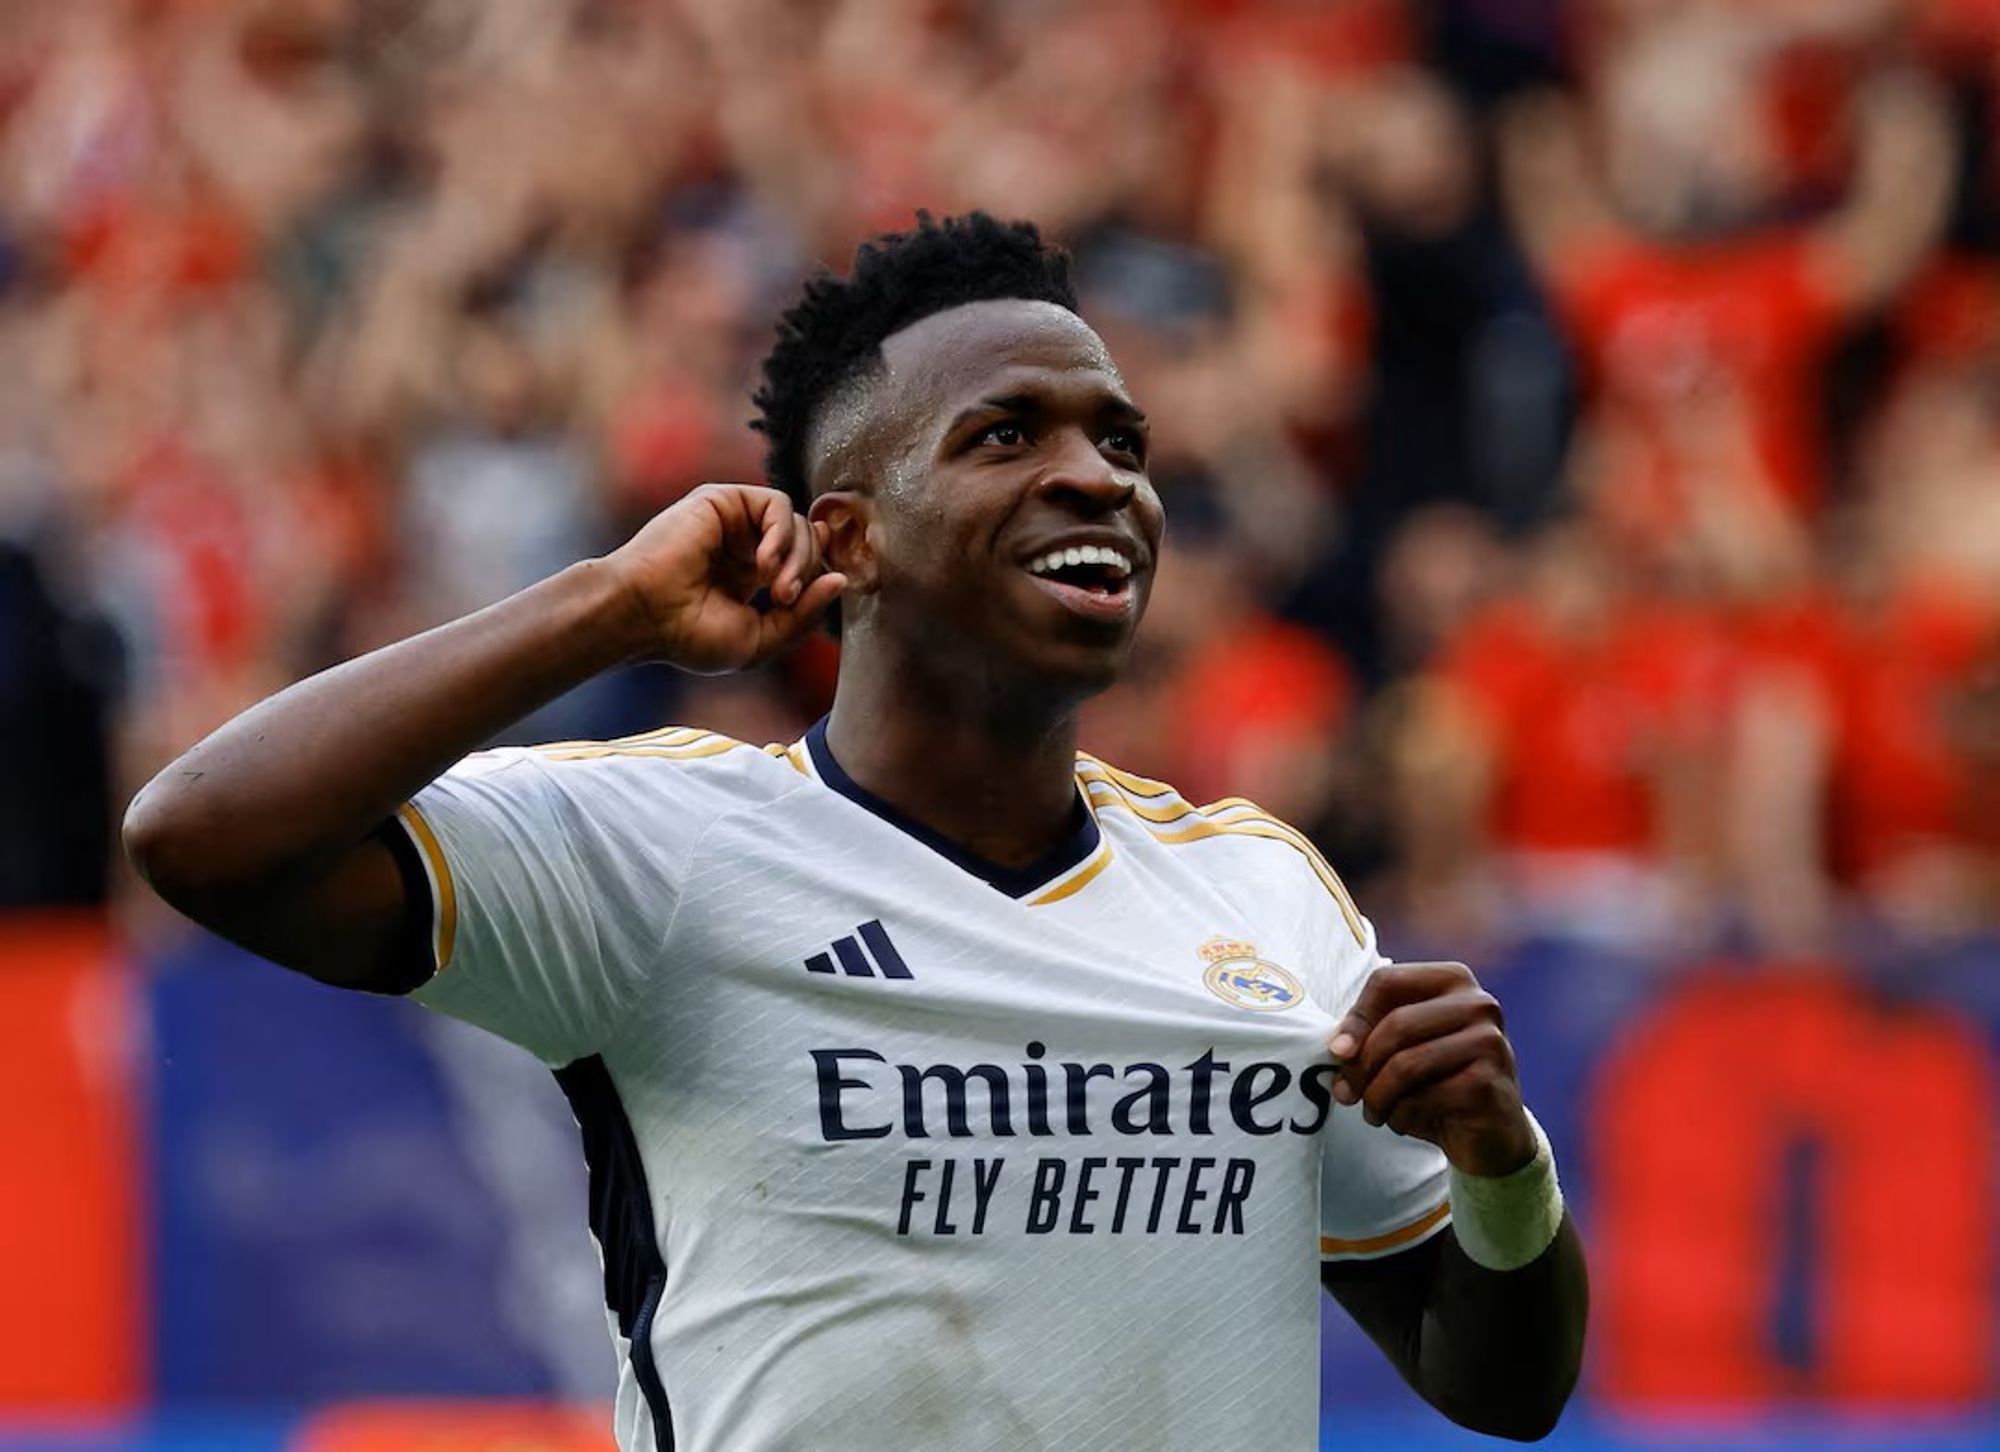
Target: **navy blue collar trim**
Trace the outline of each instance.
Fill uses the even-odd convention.
[[[1095,818],[1078,792],[1065,841],[1035,862],[1020,868],[1009,868],[973,854],[959,844],[916,821],[854,781],[834,758],[827,741],[827,718],[823,718],[809,730],[804,740],[821,780],[832,789],[1002,893],[1017,899],[1029,895],[1088,859],[1098,848],[1101,834]]]

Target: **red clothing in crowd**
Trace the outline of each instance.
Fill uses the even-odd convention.
[[[1495,753],[1495,786],[1487,825],[1494,842],[1509,850],[1650,853],[1658,842],[1658,771],[1671,754],[1695,746],[1714,725],[1726,687],[1728,660],[1715,634],[1696,613],[1659,605],[1631,603],[1613,606],[1599,629],[1588,635],[1558,633],[1532,605],[1509,600],[1477,615],[1447,652],[1439,673],[1481,724]]]
[[[1918,36],[1929,48],[1947,58],[1955,56],[1986,56],[2000,53],[2000,9],[1989,0],[1915,0]]]
[[[138,452],[119,480],[120,520],[132,547],[128,562],[143,561],[158,649],[174,663],[182,680],[239,670],[252,660],[270,616],[267,602],[260,598],[255,569],[257,520],[251,516],[244,493],[231,487],[218,467],[183,439],[167,436]]]
[[[1897,864],[1912,852],[1945,845],[2000,847],[2000,826],[1992,821],[1959,733],[1964,691],[2000,661],[2000,623],[1989,603],[1941,585],[1905,589],[1868,620],[1851,622],[1830,688],[1836,735],[1830,814],[1830,847],[1836,874],[1845,881],[1862,881]]]
[[[1370,74],[1407,61],[1412,53],[1411,18],[1406,0],[1175,0],[1169,11],[1176,26],[1206,31],[1205,51],[1219,48],[1239,57],[1283,57],[1328,78]]]
[[[1346,664],[1318,633],[1266,617],[1215,636],[1186,663],[1173,684],[1168,716],[1180,741],[1175,774],[1168,778],[1195,801],[1246,793],[1277,812],[1286,809],[1262,798],[1273,794],[1268,783],[1294,769],[1299,748],[1318,753],[1343,730],[1352,709],[1356,689]]]
[[[1671,247],[1632,240],[1579,250],[1557,269],[1556,300],[1579,350],[1598,404],[1631,425],[1644,453],[1636,468],[1609,484],[1631,495],[1619,501],[1619,516],[1670,529],[1682,516],[1678,426],[1689,403],[1719,394],[1733,397],[1743,409],[1755,456],[1774,491],[1800,513],[1810,512],[1819,500],[1822,472],[1817,441],[1819,362],[1844,318],[1839,301],[1816,277],[1805,238],[1774,236],[1746,241]]]
[[[70,272],[88,279],[119,300],[182,297],[227,286],[242,276],[252,263],[252,241],[238,219],[219,206],[196,206],[178,210],[147,209],[135,206],[106,206],[75,222],[64,237],[64,260]]]
[[[1923,363],[1959,363],[1976,360],[2000,346],[2000,276],[1988,260],[1974,255],[1944,253],[1934,259],[1908,288],[1894,313],[1898,340],[1910,360],[1904,371],[1907,376]]]

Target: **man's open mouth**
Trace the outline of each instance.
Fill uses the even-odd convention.
[[[1052,550],[1025,565],[1028,574],[1048,593],[1074,612],[1098,618],[1114,618],[1125,615],[1134,605],[1134,565],[1130,556],[1112,546],[1084,545]]]

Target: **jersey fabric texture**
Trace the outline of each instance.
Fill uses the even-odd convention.
[[[857,786],[832,758],[823,723],[792,747],[756,748],[696,730],[472,755],[402,811],[431,883],[437,973],[414,997],[526,1047],[555,1070],[581,1125],[620,1377],[615,1423],[622,1452],[901,1452],[905,1449],[1308,1449],[1318,1445],[1319,1260],[1384,1256],[1437,1232],[1448,1220],[1446,1161],[1432,1145],[1399,1137],[1333,1102],[1326,1040],[1379,958],[1372,930],[1307,839],[1241,799],[1196,808],[1171,789],[1080,755],[1070,840],[1039,865],[1009,872],[971,858]]]

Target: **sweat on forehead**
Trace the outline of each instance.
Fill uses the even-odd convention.
[[[871,364],[827,395],[815,417],[807,451],[808,467],[817,486],[823,486],[823,471],[848,461],[865,434],[886,426],[899,437],[967,395],[984,392],[988,383],[1010,370],[1040,368],[1058,371],[1089,369],[1120,377],[1105,343],[1084,320],[1064,307],[1034,300],[1006,299],[973,302],[928,315],[886,337]]]
[[[958,386],[1007,366],[1024,365],[1057,368],[1089,367],[1117,373],[1105,344],[1080,316],[1055,304],[1029,300],[994,300],[964,304],[917,320],[885,339],[880,349],[887,379],[894,388],[939,384]]]

